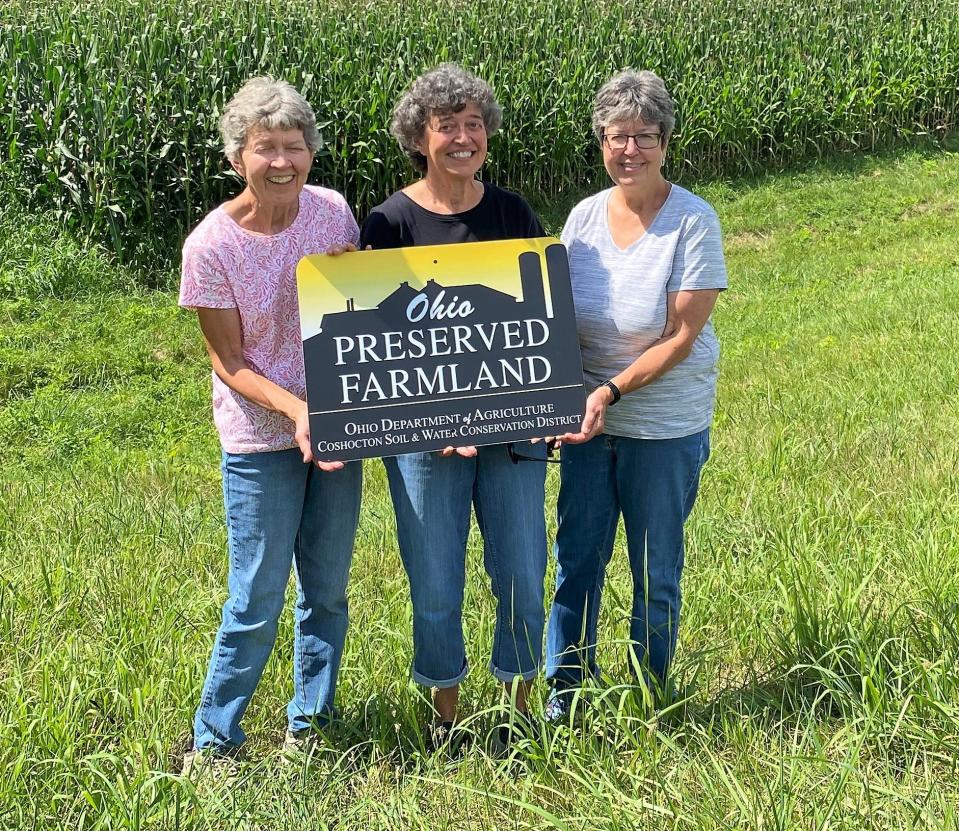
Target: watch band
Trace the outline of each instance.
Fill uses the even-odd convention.
[[[622,398],[621,393],[618,387],[610,380],[606,380],[599,386],[606,387],[611,391],[613,397],[607,406],[613,406]]]

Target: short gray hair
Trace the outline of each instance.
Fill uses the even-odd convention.
[[[488,83],[454,63],[443,63],[418,77],[401,97],[394,107],[390,130],[416,170],[423,172],[427,170],[427,158],[414,146],[422,137],[431,116],[460,112],[470,103],[477,105],[481,111],[487,135],[492,137],[502,124],[502,111]]]
[[[592,119],[593,129],[597,139],[601,140],[606,127],[613,123],[635,121],[642,121],[659,126],[663,141],[668,140],[675,126],[674,103],[661,78],[652,71],[645,70],[637,71],[628,69],[616,75],[600,88],[594,100]]]
[[[269,76],[257,76],[248,80],[232,98],[226,106],[219,121],[219,127],[224,147],[224,154],[231,160],[236,160],[244,147],[250,130],[258,128],[267,129],[298,129],[302,131],[305,142],[311,153],[315,153],[323,143],[316,122],[315,114],[306,99],[289,83]]]

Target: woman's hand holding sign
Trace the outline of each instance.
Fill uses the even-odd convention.
[[[320,461],[314,459],[310,431],[308,409],[306,402],[300,401],[296,411],[292,419],[295,425],[295,439],[302,454],[304,463],[313,461],[319,469],[329,473],[344,468],[344,461]]]
[[[464,446],[460,447],[448,446],[439,451],[443,457],[449,457],[455,454],[465,458],[471,458],[477,456],[477,448],[474,446]]]
[[[612,391],[607,386],[600,386],[587,397],[585,412],[579,432],[573,433],[565,433],[558,441],[573,444],[584,443],[603,431],[605,424],[605,417],[606,409],[613,397]]]

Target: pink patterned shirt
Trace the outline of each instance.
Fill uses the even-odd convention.
[[[186,308],[237,308],[241,319],[244,358],[251,369],[298,396],[305,398],[305,378],[295,276],[296,265],[304,255],[326,252],[331,246],[359,242],[358,226],[343,196],[332,190],[306,185],[300,195],[298,216],[286,230],[273,235],[256,234],[240,227],[220,206],[207,215],[184,242],[179,305]],[[281,414],[259,406],[231,389],[213,372],[213,416],[224,450],[231,453],[271,451],[295,447],[293,422]]]

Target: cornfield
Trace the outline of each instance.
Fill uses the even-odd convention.
[[[620,0],[480,0],[414,4],[404,0],[334,0],[330,5],[259,0],[92,0],[79,5],[13,0],[0,7],[0,135],[26,204],[53,209],[73,227],[108,244],[120,258],[164,267],[176,257],[176,242],[209,208],[238,189],[222,155],[215,125],[225,101],[251,74],[270,73],[289,80],[304,92],[317,111],[326,142],[316,160],[314,179],[344,192],[359,216],[412,175],[387,130],[392,102],[417,73],[443,60],[456,60],[491,81],[505,110],[505,129],[492,143],[487,177],[541,202],[587,186],[597,175],[598,156],[589,127],[591,97],[602,82],[622,66],[651,68],[664,77],[678,104],[677,132],[670,147],[669,174],[675,180],[701,179],[790,164],[846,149],[870,149],[919,134],[941,135],[955,128],[959,66],[959,4],[954,0],[818,0],[785,4],[775,0],[651,0],[645,3]]]

